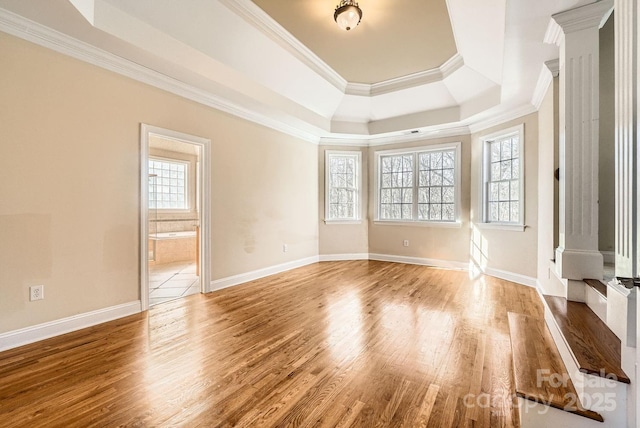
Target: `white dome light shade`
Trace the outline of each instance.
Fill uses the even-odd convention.
[[[340,28],[348,31],[354,28],[359,24],[362,17],[362,12],[357,3],[351,0],[341,0],[340,4],[336,8],[334,15],[334,19]]]

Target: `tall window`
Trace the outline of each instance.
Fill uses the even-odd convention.
[[[356,221],[360,220],[360,183],[361,153],[358,151],[326,151],[325,160],[325,220],[330,221]]]
[[[377,220],[386,221],[451,222],[458,221],[460,143],[420,148],[409,151],[390,151],[378,152],[378,189]]]
[[[380,204],[380,218],[384,220],[395,219],[399,220],[404,219],[409,220],[413,218],[413,197],[414,153],[393,155],[381,157],[381,167],[382,173],[381,177]]]
[[[509,225],[524,225],[524,186],[522,150],[523,146],[523,126],[519,126],[483,138],[483,202],[484,222]]]
[[[149,208],[158,209],[176,209],[183,210],[188,209],[187,186],[187,177],[188,163],[155,158],[149,160],[149,174],[151,178],[149,186]]]

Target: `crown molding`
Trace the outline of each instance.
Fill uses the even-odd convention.
[[[346,86],[344,91],[345,95],[349,95],[369,97],[372,96],[372,86],[374,86],[370,84],[358,83],[353,83],[349,82]]]
[[[406,131],[401,134],[391,135],[371,136],[364,139],[333,137],[321,137],[319,144],[325,146],[340,146],[363,147],[372,147],[395,144],[410,143],[408,142],[422,141],[445,138],[456,136],[470,135],[470,129],[466,126],[457,126],[435,130],[421,130],[417,133],[410,131]]]
[[[539,110],[549,87],[552,83],[554,78],[559,76],[559,59],[554,59],[545,62],[541,69],[537,84],[533,93],[531,103],[535,108],[537,110]]]
[[[419,141],[424,141],[458,136],[469,135],[470,131],[468,127],[464,125],[434,130],[422,130],[418,133],[413,133],[410,131],[406,131],[403,135],[374,137],[369,140],[369,146],[372,147],[393,144],[398,144]]]
[[[506,113],[496,115],[484,120],[478,121],[469,125],[470,133],[476,133],[488,129],[492,127],[501,125],[505,123],[533,113],[537,112],[537,108],[533,104],[527,103],[513,109],[509,109]]]
[[[613,0],[602,0],[552,15],[552,19],[561,27],[563,33],[570,33],[590,28],[599,28],[603,26],[613,10],[614,6]]]
[[[537,83],[532,96],[531,103],[537,111],[539,109],[543,101],[549,87],[552,82],[554,77],[546,65],[542,65],[541,69]]]
[[[214,93],[203,90],[103,50],[4,9],[0,8],[0,31],[68,56],[182,97],[201,104],[314,144],[331,145],[343,145],[359,147],[395,144],[465,135],[492,127],[537,111],[536,104],[527,104],[502,114],[496,115],[486,120],[471,123],[467,121],[436,130],[421,130],[418,134],[406,131],[402,134],[372,136],[346,137],[327,135],[321,137],[322,131],[315,133],[300,128],[280,120],[269,117],[237,104]],[[445,77],[464,65],[460,55],[456,55],[439,68],[440,72]],[[237,0],[220,0],[226,2],[237,2]]]
[[[564,38],[564,34],[560,25],[552,18],[550,18],[545,35],[543,39],[544,43],[553,45],[560,46]]]
[[[320,146],[329,146],[360,147],[369,147],[369,140],[365,139],[362,140],[358,139],[343,138],[335,137],[321,137],[319,143]]]
[[[342,92],[345,92],[348,82],[327,64],[266,13],[250,0],[218,0],[224,5],[286,50]]]
[[[98,48],[1,8],[0,9],[0,30],[14,36],[90,64],[94,65],[140,82],[230,114],[315,144],[319,142],[318,136],[304,131],[285,123],[257,113],[212,93],[203,90],[170,77]]]
[[[559,75],[560,68],[560,64],[559,59],[555,59],[547,61],[544,64],[551,73],[553,78],[558,77]]]
[[[354,83],[348,83],[346,87],[345,94],[349,95],[370,96],[375,96],[436,82],[441,81],[459,69],[464,66],[464,59],[459,53],[455,53],[452,57],[439,67],[407,75],[372,84]]]
[[[224,5],[272,40],[292,54],[315,72],[342,92],[348,95],[365,96],[374,96],[422,85],[441,81],[464,65],[464,61],[461,55],[457,53],[439,67],[372,84],[348,82],[314,53],[254,3],[249,0],[218,0]]]

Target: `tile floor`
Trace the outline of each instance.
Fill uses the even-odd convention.
[[[188,261],[184,262],[176,262],[152,266],[149,267],[149,289],[150,287],[149,302],[150,306],[200,292],[200,282],[199,278],[196,274],[196,266],[195,261]]]

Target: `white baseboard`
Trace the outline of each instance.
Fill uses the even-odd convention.
[[[468,270],[468,262],[451,261],[404,256],[389,255],[383,254],[369,253],[369,259],[371,260],[392,262],[401,263],[422,265],[453,269]]]
[[[538,284],[537,279],[532,277],[527,276],[502,270],[491,268],[486,268],[482,270],[484,274],[502,279],[535,288],[537,288]]]
[[[245,273],[232,276],[211,281],[211,286],[210,291],[215,291],[237,285],[250,281],[258,279],[304,266],[319,262],[319,256],[313,256],[307,258],[296,260],[289,262],[260,269]]]
[[[97,310],[68,317],[0,334],[0,351],[7,350],[56,336],[96,325],[102,323],[135,314],[141,311],[141,301],[131,302]]]
[[[29,327],[0,334],[0,352],[6,350],[74,331],[141,312],[141,301],[135,301],[127,303],[77,315]],[[370,253],[354,253],[352,254],[343,254],[314,256],[256,270],[212,281],[211,286],[211,291],[215,291],[322,261],[373,260],[400,263],[423,265],[451,269],[468,270],[469,264],[464,262]],[[536,287],[536,279],[522,275],[494,269],[486,268],[483,273],[520,284]]]
[[[469,270],[469,262],[452,261],[405,256],[371,253],[358,253],[356,254],[346,254],[324,255],[319,256],[320,261],[336,261],[359,260],[371,260],[401,263],[423,265],[443,268],[465,270]],[[480,269],[484,274],[527,286],[535,288],[538,288],[538,282],[536,278],[492,268]]]
[[[335,261],[339,261],[362,260],[369,260],[369,253],[349,253],[347,254],[337,254],[319,255],[319,262]]]

